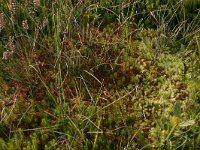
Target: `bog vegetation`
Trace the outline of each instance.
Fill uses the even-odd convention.
[[[180,1],[174,0],[134,0],[70,0],[66,1],[62,0],[35,0],[31,1],[23,0],[0,0],[0,114],[0,150],[9,150],[67,149],[200,149],[200,35],[200,0],[184,0]]]

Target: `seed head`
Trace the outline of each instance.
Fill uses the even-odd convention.
[[[29,27],[28,24],[27,20],[23,20],[22,23],[23,29],[28,30]]]
[[[40,4],[40,0],[33,0],[34,7],[35,6],[39,6]]]
[[[9,51],[14,52],[15,50],[15,45],[13,41],[14,41],[14,37],[13,36],[9,36],[9,39],[7,45],[5,47],[6,50]]]
[[[6,50],[3,54],[2,60],[3,59],[4,60],[8,60],[8,59],[12,54],[10,51]]]
[[[1,59],[6,60],[11,56],[12,56],[15,50],[15,44],[13,43],[14,39],[14,37],[10,36],[9,37],[8,42],[5,47],[6,50],[3,54],[3,58]]]
[[[11,14],[14,15],[16,14],[16,1],[14,0],[10,0],[9,2],[9,6]]]
[[[1,31],[5,26],[6,22],[5,21],[4,14],[2,13],[0,13],[0,33]]]

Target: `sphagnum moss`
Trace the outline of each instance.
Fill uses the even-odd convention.
[[[169,2],[159,6],[159,0],[154,5],[148,4],[144,8],[142,1],[134,2],[127,0],[122,3],[118,1],[114,2],[110,0],[101,2],[81,1],[72,2],[68,1],[56,1],[49,3],[45,0],[26,1],[26,2],[11,0],[9,2],[0,4],[0,30],[0,52],[3,58],[0,68],[2,72],[2,76],[7,85],[0,89],[3,94],[3,98],[9,97],[11,104],[2,106],[0,122],[0,149],[105,149],[167,149],[188,148],[198,149],[199,133],[198,123],[199,119],[199,98],[198,51],[192,50],[187,56],[187,60],[183,60],[180,54],[190,49],[199,49],[198,30],[192,24],[187,31],[182,29],[187,23],[183,20],[178,21],[178,26],[174,27],[177,23],[175,19],[185,13],[178,14],[177,10],[183,11],[177,1],[172,10]],[[178,36],[194,34],[196,38],[187,37],[188,43]],[[187,63],[188,69],[183,73],[183,63]],[[181,125],[189,122],[185,128]],[[178,116],[176,111],[181,109]],[[174,123],[174,118],[179,121]],[[3,22],[6,18],[7,23]],[[178,101],[180,105],[176,106]]]

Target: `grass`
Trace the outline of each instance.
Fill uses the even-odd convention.
[[[199,18],[198,3],[190,3],[186,1],[163,3],[159,1],[155,3],[138,1],[133,2],[129,0],[123,1],[76,1],[63,1],[59,0],[51,3],[45,0],[29,2],[12,0],[0,2],[0,53],[2,58],[0,70],[0,100],[1,104],[0,127],[0,149],[106,149],[200,149],[199,120],[200,89],[199,68],[199,54],[200,50],[199,39]],[[191,6],[196,11],[190,10]]]

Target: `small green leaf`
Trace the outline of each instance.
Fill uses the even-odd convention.
[[[190,126],[195,124],[195,121],[193,120],[188,120],[183,122],[182,122],[178,125],[181,127],[185,127]]]
[[[181,113],[181,105],[180,101],[176,101],[174,105],[174,114],[176,117],[180,117]]]

